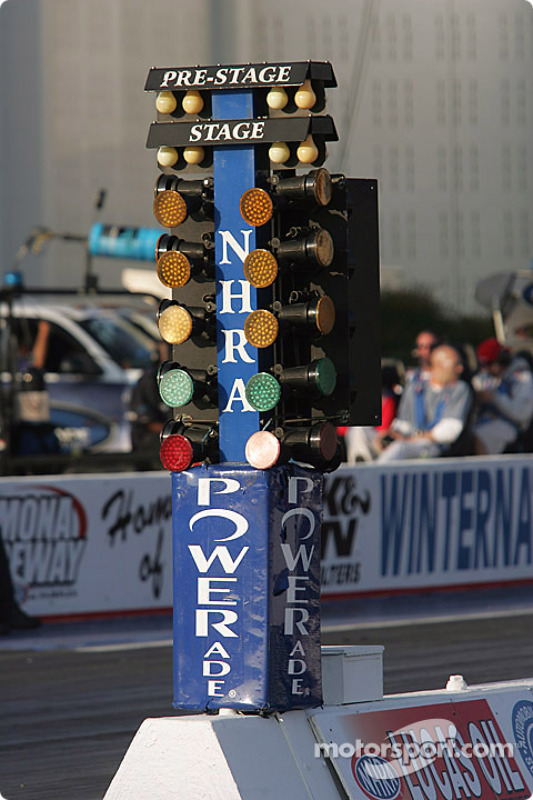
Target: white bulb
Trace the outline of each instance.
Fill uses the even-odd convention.
[[[296,92],[295,97],[295,103],[298,108],[303,109],[312,109],[316,102],[316,94],[312,88],[310,80],[306,80],[299,88]]]
[[[189,114],[197,114],[201,112],[204,106],[204,102],[200,93],[196,90],[189,90],[182,99],[182,106],[184,111]]]
[[[269,157],[272,162],[277,163],[283,163],[287,161],[290,156],[290,151],[288,145],[284,142],[279,141],[272,144],[269,150]]]
[[[306,138],[305,141],[300,144],[297,150],[297,156],[300,162],[305,163],[312,163],[318,158],[319,152],[310,133]]]
[[[195,165],[200,164],[204,159],[205,155],[204,148],[200,146],[189,146],[184,149],[183,154],[184,159],[188,164]]]
[[[162,91],[157,95],[155,103],[157,111],[161,113],[168,114],[172,113],[176,109],[177,105],[177,101],[173,93],[168,91]]]
[[[179,157],[178,151],[173,147],[163,146],[158,149],[157,156],[157,160],[159,164],[163,167],[170,167],[174,166],[177,162]]]
[[[283,87],[273,87],[268,93],[266,98],[267,104],[271,109],[276,110],[280,110],[284,108],[287,104],[289,100],[288,96],[286,92]]]

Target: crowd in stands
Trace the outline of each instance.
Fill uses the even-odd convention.
[[[417,337],[413,353],[418,362],[416,367],[404,371],[401,363],[382,362],[382,425],[377,428],[347,428],[344,434],[346,461],[383,463],[407,459],[476,455],[485,456],[521,452],[533,452],[533,355],[527,350],[511,352],[494,338],[485,339],[476,349],[474,366],[467,357],[464,348],[439,339],[432,331],[421,331]]]

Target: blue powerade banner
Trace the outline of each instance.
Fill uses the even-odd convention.
[[[320,657],[320,539],[322,474],[290,466],[261,471],[246,466],[222,465],[196,468],[172,475],[173,507],[180,510],[173,517],[174,617],[174,707],[211,710],[223,707],[246,710],[273,710],[315,706],[322,703]]]

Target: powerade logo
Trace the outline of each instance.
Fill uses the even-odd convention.
[[[373,800],[394,800],[398,797],[401,787],[400,780],[395,770],[389,762],[380,756],[363,755],[356,760],[353,769],[354,776],[360,787],[367,796]]]
[[[517,748],[529,772],[533,775],[533,703],[529,701],[525,700],[516,703],[513,709],[512,716],[512,725]]]

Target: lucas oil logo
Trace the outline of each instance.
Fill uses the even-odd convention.
[[[8,494],[0,495],[0,532],[10,564],[10,569],[16,586],[22,585],[27,591],[39,587],[71,587],[76,583],[86,545],[87,520],[84,508],[76,497],[58,487],[33,485],[10,490]]]

